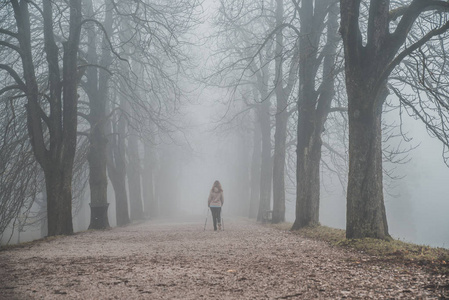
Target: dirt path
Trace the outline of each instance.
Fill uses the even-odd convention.
[[[0,252],[0,299],[318,299],[360,298],[429,299],[438,298],[442,286],[448,286],[448,278],[429,275],[422,270],[396,265],[379,265],[363,254],[355,254],[331,247],[324,243],[305,239],[292,234],[244,221],[227,221],[225,232],[203,231],[202,221],[177,224],[152,222],[100,232],[87,232]]]

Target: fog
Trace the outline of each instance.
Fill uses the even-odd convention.
[[[162,188],[174,189],[171,194],[177,196],[172,202],[174,206],[169,208],[173,213],[168,216],[173,219],[187,214],[197,216],[199,222],[203,222],[209,212],[207,208],[207,199],[213,182],[218,179],[223,185],[225,201],[223,209],[223,220],[245,216],[249,208],[249,199],[244,199],[239,193],[239,167],[242,160],[240,151],[244,141],[239,136],[239,130],[224,129],[218,125],[226,116],[228,108],[226,103],[217,105],[217,98],[225,98],[229,96],[220,89],[202,90],[193,103],[183,107],[186,125],[181,140],[163,145],[182,155],[176,162],[176,179],[171,186]],[[429,136],[423,124],[411,118],[405,118],[403,128],[412,139],[411,144],[418,146],[409,153],[410,162],[395,166],[398,177],[385,193],[385,200],[390,232],[394,238],[425,245],[449,248],[449,219],[447,215],[449,208],[449,168],[443,163],[441,142]],[[324,176],[321,189],[320,224],[345,229],[346,200],[345,189],[335,176]],[[90,212],[87,193],[79,212],[74,219],[75,231],[87,230],[89,224]],[[287,193],[286,212],[286,221],[293,222],[295,218],[295,196]],[[115,202],[112,187],[109,183],[108,193],[110,206],[108,213],[111,226],[115,226]],[[26,232],[21,233],[20,242],[40,238],[40,228],[26,228]],[[3,245],[10,238],[10,232],[6,232],[2,240]],[[11,238],[10,243],[15,243],[18,237],[16,232]],[[392,111],[386,118],[394,118]],[[250,150],[248,149],[247,159],[250,159]]]
[[[214,180],[220,180],[224,191],[224,203],[222,214],[225,221],[248,216],[250,208],[250,186],[254,123],[255,115],[250,111],[246,112],[242,100],[243,96],[233,89],[204,84],[205,77],[213,66],[212,52],[215,46],[214,42],[203,40],[213,31],[211,23],[218,4],[212,0],[204,3],[204,23],[197,28],[192,43],[202,46],[192,46],[188,50],[194,53],[195,70],[190,71],[191,78],[179,76],[179,83],[185,91],[176,110],[171,116],[176,122],[177,131],[161,132],[157,140],[142,133],[141,140],[152,140],[151,147],[157,157],[157,162],[154,167],[154,182],[148,182],[144,176],[141,180],[143,185],[148,184],[154,185],[158,206],[159,218],[169,218],[175,220],[181,216],[190,215],[195,216],[198,222],[203,222],[208,214],[207,200]],[[384,178],[384,195],[390,233],[394,238],[420,244],[449,248],[449,167],[444,163],[442,143],[429,135],[421,121],[409,117],[403,117],[402,129],[412,140],[409,145],[416,147],[408,153],[409,161],[404,164],[384,164],[385,169],[394,169],[395,179],[391,180]],[[344,181],[321,165],[320,224],[343,229],[346,225],[346,187]],[[90,221],[89,193],[88,185],[83,197],[74,206],[74,231],[87,231]],[[7,230],[1,239],[2,244],[28,241],[47,235],[38,222],[34,228],[30,226],[24,228],[24,232]],[[291,168],[287,168],[286,187],[286,221],[291,222],[295,220],[296,197],[295,188],[290,179],[296,177],[292,171],[294,160],[289,160]],[[110,181],[108,187],[108,217],[111,227],[117,226],[114,192]],[[384,121],[398,120],[398,112],[394,110],[384,114]],[[291,145],[288,150],[291,154],[295,154],[295,145]],[[143,148],[140,144],[140,160],[143,160]],[[38,206],[34,205],[32,210],[39,210]],[[270,117],[275,115],[274,110]]]

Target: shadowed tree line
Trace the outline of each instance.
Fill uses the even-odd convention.
[[[89,181],[91,217],[89,229],[109,228],[107,186],[109,179],[115,191],[116,223],[120,226],[156,213],[155,199],[153,185],[154,159],[159,136],[177,129],[170,120],[176,113],[176,106],[181,93],[177,81],[189,66],[189,57],[184,54],[187,41],[183,38],[197,22],[199,1],[172,1],[168,3],[156,1],[93,1],[89,0],[59,1],[14,1],[2,2],[1,7],[0,47],[2,84],[0,92],[2,109],[2,163],[1,168],[2,222],[1,233],[13,220],[28,218],[28,223],[45,218],[48,225],[48,235],[73,234],[72,217],[76,203],[74,194],[86,190],[76,180],[78,170],[88,170],[88,176],[84,173],[84,182]],[[35,200],[42,198],[47,200],[40,205],[46,209],[46,215],[38,218],[28,213]],[[140,165],[140,149],[144,147],[146,164]],[[142,179],[145,187],[143,201],[140,184]],[[13,161],[7,158],[14,152]]]
[[[424,122],[429,133],[445,145],[443,156],[447,160],[449,106],[446,58],[449,5],[445,2],[426,0],[395,1],[327,0],[220,0],[212,22],[213,30],[206,43],[211,47],[210,66],[201,79],[206,86],[227,89],[229,97],[228,109],[219,126],[223,132],[236,131],[239,139],[236,187],[240,196],[238,213],[262,221],[285,222],[286,198],[293,197],[296,205],[294,229],[319,225],[321,177],[323,173],[336,173],[347,191],[346,238],[389,238],[384,199],[384,174],[392,175],[383,167],[383,160],[400,162],[405,150],[387,147],[391,126],[381,119],[384,109],[397,110],[399,121],[404,112]],[[121,1],[108,0],[32,1],[11,0],[0,4],[0,77],[0,122],[2,137],[0,147],[0,233],[12,224],[19,227],[34,220],[47,219],[48,235],[73,234],[72,218],[88,180],[91,212],[90,229],[109,228],[107,186],[110,181],[114,192],[115,222],[120,227],[133,221],[170,214],[171,202],[178,197],[171,186],[180,174],[176,164],[186,159],[181,152],[175,153],[166,145],[184,139],[178,112],[184,93],[181,84],[188,70],[194,67],[188,54],[195,27],[200,23],[202,3],[198,0],[159,1],[155,0]],[[32,205],[38,205],[43,213],[30,217]]]

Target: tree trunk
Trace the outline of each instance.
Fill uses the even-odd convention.
[[[251,164],[251,194],[250,199],[249,218],[256,219],[260,200],[260,189],[261,167],[261,134],[259,122],[255,122],[254,134],[253,141],[253,150]]]
[[[17,1],[11,2],[17,27],[16,37],[19,43],[24,82],[14,70],[3,65],[2,68],[10,73],[20,88],[27,97],[27,128],[34,154],[37,161],[43,169],[46,183],[47,193],[48,235],[73,234],[71,209],[72,197],[71,190],[73,166],[76,148],[77,138],[78,71],[77,67],[82,15],[81,14],[81,0],[71,0],[66,4],[69,11],[68,23],[62,25],[68,28],[68,39],[62,41],[63,52],[62,59],[62,75],[61,77],[60,50],[55,40],[54,32],[53,3],[49,1],[43,1],[41,12],[43,19],[43,28],[32,28],[43,32],[32,32],[43,37],[44,55],[47,65],[34,66],[34,57],[32,51],[30,16],[27,1]],[[45,82],[45,86],[40,87],[35,73],[35,67],[48,72]],[[40,107],[43,102],[49,105],[45,108]],[[38,62],[44,64],[43,59]]]
[[[67,170],[66,168],[59,166],[51,166],[53,167],[44,169],[45,179],[46,184],[47,204],[48,235],[51,236],[67,234],[73,234],[72,215],[72,197],[71,188],[72,174],[71,169]]]
[[[107,161],[107,141],[103,129],[104,125],[97,124],[99,125],[92,128],[91,127],[89,152],[87,157],[89,164],[89,181],[91,200],[90,206],[91,210],[91,216],[89,229],[104,229],[109,227],[109,222],[107,213],[109,204],[107,201],[107,178],[106,173]]]
[[[126,188],[126,173],[120,170],[121,171],[115,171],[116,174],[113,176],[110,175],[111,181],[114,191],[115,195],[116,209],[116,218],[117,226],[124,226],[130,223],[130,220],[128,210],[128,200]]]
[[[108,84],[110,76],[106,71],[91,66],[86,72],[87,80],[86,92],[89,98],[90,113],[88,119],[90,125],[88,162],[89,164],[89,180],[91,200],[90,206],[91,210],[91,217],[89,229],[104,229],[109,227],[107,193],[107,139],[105,135],[106,109],[106,103],[108,99]],[[96,66],[98,59],[95,39],[96,41],[95,27],[93,26],[88,32],[88,62]],[[101,58],[100,65],[107,68],[111,63],[111,53],[105,37],[103,37]],[[112,10],[110,2],[106,0],[106,10],[104,23],[104,27],[108,36],[112,31]],[[93,15],[92,1],[87,1],[87,8],[89,16]]]
[[[147,143],[144,143],[144,166],[142,180],[143,188],[144,210],[146,218],[154,219],[157,215],[157,205],[154,190],[153,174],[154,170],[153,163],[153,155],[151,146]]]
[[[306,226],[311,226],[319,224],[319,199],[320,195],[319,166],[321,154],[321,143],[320,136],[321,132],[317,132],[316,112],[315,111],[318,95],[315,89],[315,80],[317,67],[316,64],[321,64],[317,58],[319,38],[320,32],[317,33],[318,28],[314,28],[314,6],[312,0],[307,0],[302,3],[300,19],[301,23],[301,35],[299,43],[300,50],[299,71],[299,81],[300,85],[297,105],[298,113],[297,136],[297,163],[296,178],[297,176],[296,217],[292,229],[297,229]]]
[[[276,105],[275,125],[274,146],[273,171],[273,206],[272,223],[279,223],[285,221],[285,168],[286,146],[288,113],[287,108],[288,103],[284,88],[283,67],[282,69],[283,61],[282,57],[283,45],[283,33],[279,29],[276,34],[275,61],[275,83]],[[284,11],[283,4],[283,0],[276,0],[276,27],[282,26],[283,20]]]
[[[311,1],[305,1],[302,6],[301,17],[301,30],[303,34],[300,40],[300,59],[299,63],[300,73],[300,87],[298,101],[297,153],[297,183],[296,216],[292,229],[297,229],[307,226],[319,225],[320,187],[320,167],[322,142],[321,135],[324,130],[324,125],[330,110],[330,106],[334,95],[334,72],[336,49],[338,42],[337,30],[338,26],[338,5],[322,1],[316,2],[315,7]],[[327,38],[326,45],[321,49],[322,53],[318,54],[319,37],[326,28]],[[317,76],[318,66],[322,63],[321,85],[315,90]],[[326,14],[328,15],[327,28],[313,25],[322,23]],[[323,56],[323,63],[318,57]]]
[[[384,94],[379,95],[380,99],[376,99],[376,93],[369,93],[373,90],[364,83],[363,78],[357,81],[354,77],[352,82],[347,81],[348,99],[349,105],[348,109],[349,121],[349,169],[347,199],[347,215],[346,238],[362,238],[369,237],[383,239],[389,238],[383,194],[381,128],[381,119],[382,105],[386,95],[386,88],[383,90]]]
[[[39,204],[39,215],[41,216],[40,225],[40,237],[43,238],[47,236],[48,236],[48,216],[47,218],[48,211],[46,205],[47,205],[46,201],[47,197],[46,188],[46,184],[47,183],[43,182],[42,193],[42,200],[38,202]]]
[[[245,217],[249,215],[250,195],[250,176],[249,178],[250,170],[250,161],[249,156],[250,156],[248,144],[248,138],[245,131],[239,138],[237,149],[238,153],[236,173],[235,179],[236,181],[236,188],[238,195],[237,200],[238,202],[236,206],[234,206],[235,214],[237,216]]]
[[[314,226],[319,224],[320,181],[320,174],[319,174],[321,154],[321,131],[314,126],[313,113],[301,107],[299,116],[298,129],[297,164],[297,189],[296,212],[296,218],[292,228],[293,230],[308,226]]]
[[[125,149],[126,120],[121,115],[116,125],[113,119],[109,127],[110,137],[108,145],[107,166],[107,170],[113,186],[115,194],[116,208],[116,218],[117,226],[123,226],[129,224],[130,222],[128,207],[128,200],[126,188],[126,172]],[[121,104],[122,110],[124,105],[124,101],[122,99]]]
[[[130,129],[130,134],[128,137],[128,168],[127,172],[129,193],[130,201],[130,217],[132,221],[139,220],[143,220],[143,208],[141,188],[141,182],[140,161],[138,151],[138,141],[137,134],[134,130]]]
[[[390,64],[408,34],[408,26],[399,26],[394,33],[395,39],[390,32],[389,2],[385,1],[372,2],[369,13],[370,24],[367,30],[366,43],[362,40],[359,27],[359,15],[353,12],[359,10],[360,2],[341,0],[341,26],[340,31],[344,42],[346,86],[348,101],[349,138],[349,168],[347,198],[346,238],[363,238],[367,237],[383,239],[389,238],[383,194],[382,169],[381,120],[382,106],[388,93],[386,84],[393,65]],[[414,17],[402,19],[406,25]]]
[[[271,143],[271,135],[270,112],[269,113],[270,106],[270,102],[268,98],[262,102],[261,109],[259,116],[262,138],[262,152],[261,156],[262,162],[261,168],[260,189],[260,201],[257,219],[259,221],[263,221],[264,216],[266,212],[270,210],[272,179],[272,168]]]
[[[273,165],[273,208],[272,223],[279,223],[285,221],[285,167],[286,147],[286,143],[288,115],[286,108],[286,102],[283,111],[280,111],[278,106],[278,112],[276,116],[275,141],[275,145]]]

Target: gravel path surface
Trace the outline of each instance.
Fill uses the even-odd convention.
[[[104,231],[93,231],[80,233],[73,236],[58,238],[0,252],[0,299],[339,299],[343,298],[368,299],[441,299],[443,289],[449,286],[448,278],[429,274],[417,268],[379,263],[369,256],[345,251],[317,241],[308,240],[286,231],[281,231],[242,220],[227,220],[225,231],[215,232],[209,229],[204,231],[202,221],[173,224],[160,221],[153,221],[131,226]]]

